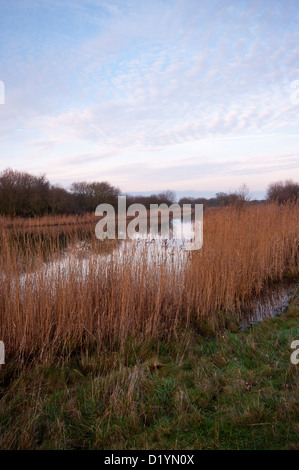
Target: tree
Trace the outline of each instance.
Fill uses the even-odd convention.
[[[246,183],[243,183],[238,189],[236,192],[237,197],[238,195],[238,200],[241,201],[245,202],[249,202],[251,198],[250,196],[250,192],[249,188]]]
[[[221,193],[216,193],[216,196],[215,205],[224,206],[233,205],[239,208],[250,201],[249,190],[249,189],[246,183],[245,183],[239,187],[236,191],[228,193],[220,192]]]
[[[5,215],[18,215],[23,217],[32,216],[39,216],[48,212],[49,208],[49,196],[50,184],[45,175],[35,176],[25,172],[18,172],[9,168],[0,173],[0,212]]]
[[[157,197],[159,201],[159,204],[164,203],[168,205],[175,203],[176,199],[176,195],[174,191],[170,190],[165,190],[167,191],[158,194]]]
[[[283,204],[289,201],[295,201],[299,200],[299,183],[294,182],[293,180],[289,179],[284,181],[286,182],[281,181],[270,183],[267,189],[267,200],[276,202],[280,204]]]
[[[138,203],[143,205],[148,209],[150,209],[151,204],[157,204],[159,205],[163,203],[170,205],[174,203],[176,199],[176,195],[174,191],[170,190],[165,191],[158,194],[152,194],[148,196],[138,195],[134,195],[127,194],[126,197],[127,207],[135,203]]]
[[[195,207],[195,204],[201,204],[206,205],[209,201],[208,199],[200,197],[199,198],[189,197],[184,197],[179,200],[179,205],[181,206],[184,204],[191,204],[192,207]]]
[[[236,204],[238,200],[238,197],[236,193],[230,193],[218,192],[220,193],[216,193],[215,204],[217,206],[226,206]]]
[[[69,192],[65,189],[57,185],[53,185],[50,187],[49,198],[50,212],[53,214],[72,214],[77,212],[78,208],[76,202],[75,196]]]
[[[94,182],[90,183],[86,182],[76,182],[71,185],[71,193],[75,196],[78,209],[81,212],[93,212],[99,204],[104,203],[108,203],[116,207],[118,201],[117,197],[121,195],[120,189],[111,185],[107,182]]]

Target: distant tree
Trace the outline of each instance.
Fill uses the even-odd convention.
[[[274,201],[280,204],[285,203],[289,201],[295,201],[299,200],[299,183],[294,182],[293,180],[289,179],[290,180],[281,181],[270,183],[267,189],[267,201]]]
[[[231,205],[236,203],[238,199],[238,197],[236,193],[230,193],[218,192],[220,193],[216,193],[216,197],[214,201],[215,206],[226,206]]]
[[[117,203],[117,197],[121,195],[121,192],[119,188],[113,186],[107,182],[94,182],[90,183],[86,182],[76,182],[72,184],[70,189],[72,194],[75,196],[77,207],[80,212],[93,212],[99,204],[103,203],[107,203],[111,204],[116,207]]]
[[[49,193],[49,200],[50,212],[53,214],[70,214],[78,212],[78,208],[75,196],[65,189],[61,187],[56,185],[51,185]]]
[[[148,209],[150,209],[150,205],[153,204],[157,204],[159,205],[163,203],[170,205],[174,203],[176,199],[176,195],[174,191],[170,190],[165,191],[158,194],[152,194],[148,196],[138,195],[133,196],[133,195],[128,194],[126,195],[127,207],[135,203],[138,203],[143,205]]]
[[[249,202],[251,198],[250,196],[250,192],[249,188],[246,183],[243,183],[238,189],[236,192],[237,197],[238,195],[238,200],[241,201],[245,202]]]
[[[219,206],[226,206],[233,205],[239,208],[250,201],[249,190],[248,186],[244,183],[243,185],[239,187],[236,191],[228,193],[221,192],[217,193],[216,194],[216,198],[211,200],[210,201],[210,205],[216,204],[214,205]]]
[[[179,201],[179,205],[181,206],[184,204],[191,204],[192,207],[195,207],[195,204],[203,204],[205,207],[209,201],[208,199],[204,198],[182,197]]]
[[[176,195],[174,191],[170,190],[165,190],[167,191],[158,194],[157,197],[159,201],[159,204],[164,203],[168,205],[175,203],[176,199]]]
[[[9,168],[0,173],[0,212],[3,214],[12,216],[17,215],[24,217],[31,216],[39,216],[49,212],[49,196],[50,184],[44,175],[36,176],[29,174],[29,173],[16,171]]]
[[[238,209],[241,209],[250,202],[251,197],[250,196],[250,192],[248,187],[246,183],[245,183],[239,187],[235,193],[236,197],[236,202],[235,200],[234,204]]]

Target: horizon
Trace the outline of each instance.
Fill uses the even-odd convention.
[[[150,2],[110,0],[66,1],[23,0],[7,3],[1,2],[0,32],[2,46],[0,52],[0,79],[5,97],[0,105],[1,133],[0,147],[2,168],[10,167],[35,174],[45,173],[51,182],[67,187],[74,181],[107,181],[125,192],[156,193],[166,188],[182,194],[208,194],[233,191],[246,182],[252,195],[263,196],[270,182],[287,179],[299,180],[298,126],[299,122],[298,9],[295,1],[239,1],[154,0]]]
[[[198,191],[190,189],[191,190],[185,189],[187,190],[181,190],[177,191],[173,190],[175,193],[177,201],[178,200],[184,197],[197,198],[204,198],[209,199],[215,197],[217,193],[222,193],[220,192],[229,193],[235,191],[223,191],[219,190],[213,191]],[[126,194],[134,196],[149,196],[153,194],[157,194],[161,193],[166,190],[161,189],[154,191],[128,191]],[[249,190],[249,196],[251,200],[264,200],[266,197],[266,191],[257,191],[253,192]]]
[[[169,190],[174,193],[177,201],[183,197],[198,198],[203,198],[210,199],[215,197],[217,193],[221,193],[230,194],[235,192],[241,188],[237,188],[226,190],[219,190],[202,191],[190,189],[180,190],[172,190],[168,188],[161,188],[157,190],[140,191],[136,191],[132,190],[124,191],[118,187],[118,188],[123,196],[146,196],[157,195],[164,192]],[[252,192],[247,186],[248,193],[248,197],[252,200],[262,200],[266,199],[267,194],[267,190],[256,191]],[[66,186],[53,184],[48,178],[46,174],[41,174],[33,176],[44,176],[51,186],[54,186],[62,188],[72,193],[71,185]],[[0,171],[0,176],[5,173],[5,171],[9,170],[16,171],[9,167]],[[96,182],[91,180],[86,182],[88,183]],[[107,180],[106,182],[110,184]]]

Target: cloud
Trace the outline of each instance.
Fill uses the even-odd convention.
[[[298,106],[291,103],[291,82],[299,78],[298,57],[298,16],[295,2],[287,1],[283,5],[278,2],[236,1],[232,2],[185,0],[154,0],[150,2],[128,1],[82,1],[46,2],[24,0],[21,10],[11,11],[7,5],[2,18],[3,27],[0,37],[6,45],[0,59],[7,91],[6,104],[0,108],[0,135],[8,150],[10,141],[18,144],[27,166],[40,155],[46,169],[54,162],[66,171],[87,163],[111,160],[111,169],[119,176],[125,159],[133,170],[137,160],[143,163],[145,171],[149,170],[149,151],[154,161],[163,158],[166,169],[169,161],[165,156],[176,145],[187,145],[210,139],[296,132],[299,124]],[[207,172],[209,167],[221,176],[227,167],[232,175],[244,171],[252,175],[258,167],[263,174],[263,169],[254,158],[241,167],[226,160],[218,162],[222,149],[219,145],[211,165],[169,169],[169,174],[173,172],[200,171]],[[10,33],[16,25],[20,25],[17,34]],[[269,149],[260,158],[268,159]]]

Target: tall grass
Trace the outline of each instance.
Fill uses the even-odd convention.
[[[122,348],[130,337],[137,337],[141,341],[148,336],[170,338],[189,326],[200,328],[208,319],[224,321],[237,312],[241,313],[245,301],[260,294],[265,286],[288,275],[296,275],[299,271],[298,247],[299,239],[299,205],[278,206],[274,204],[238,209],[232,207],[209,211],[204,218],[204,242],[201,250],[180,255],[163,248],[154,256],[149,256],[148,244],[131,245],[129,241],[120,247],[117,242],[101,242],[95,238],[91,217],[88,224],[75,224],[57,220],[33,224],[39,228],[32,232],[19,221],[6,223],[2,219],[0,238],[1,259],[0,264],[0,339],[5,342],[7,356],[25,360],[35,357],[41,359],[53,360],[71,354],[75,351],[85,351],[94,343],[109,349]],[[58,225],[59,230],[52,228]]]

